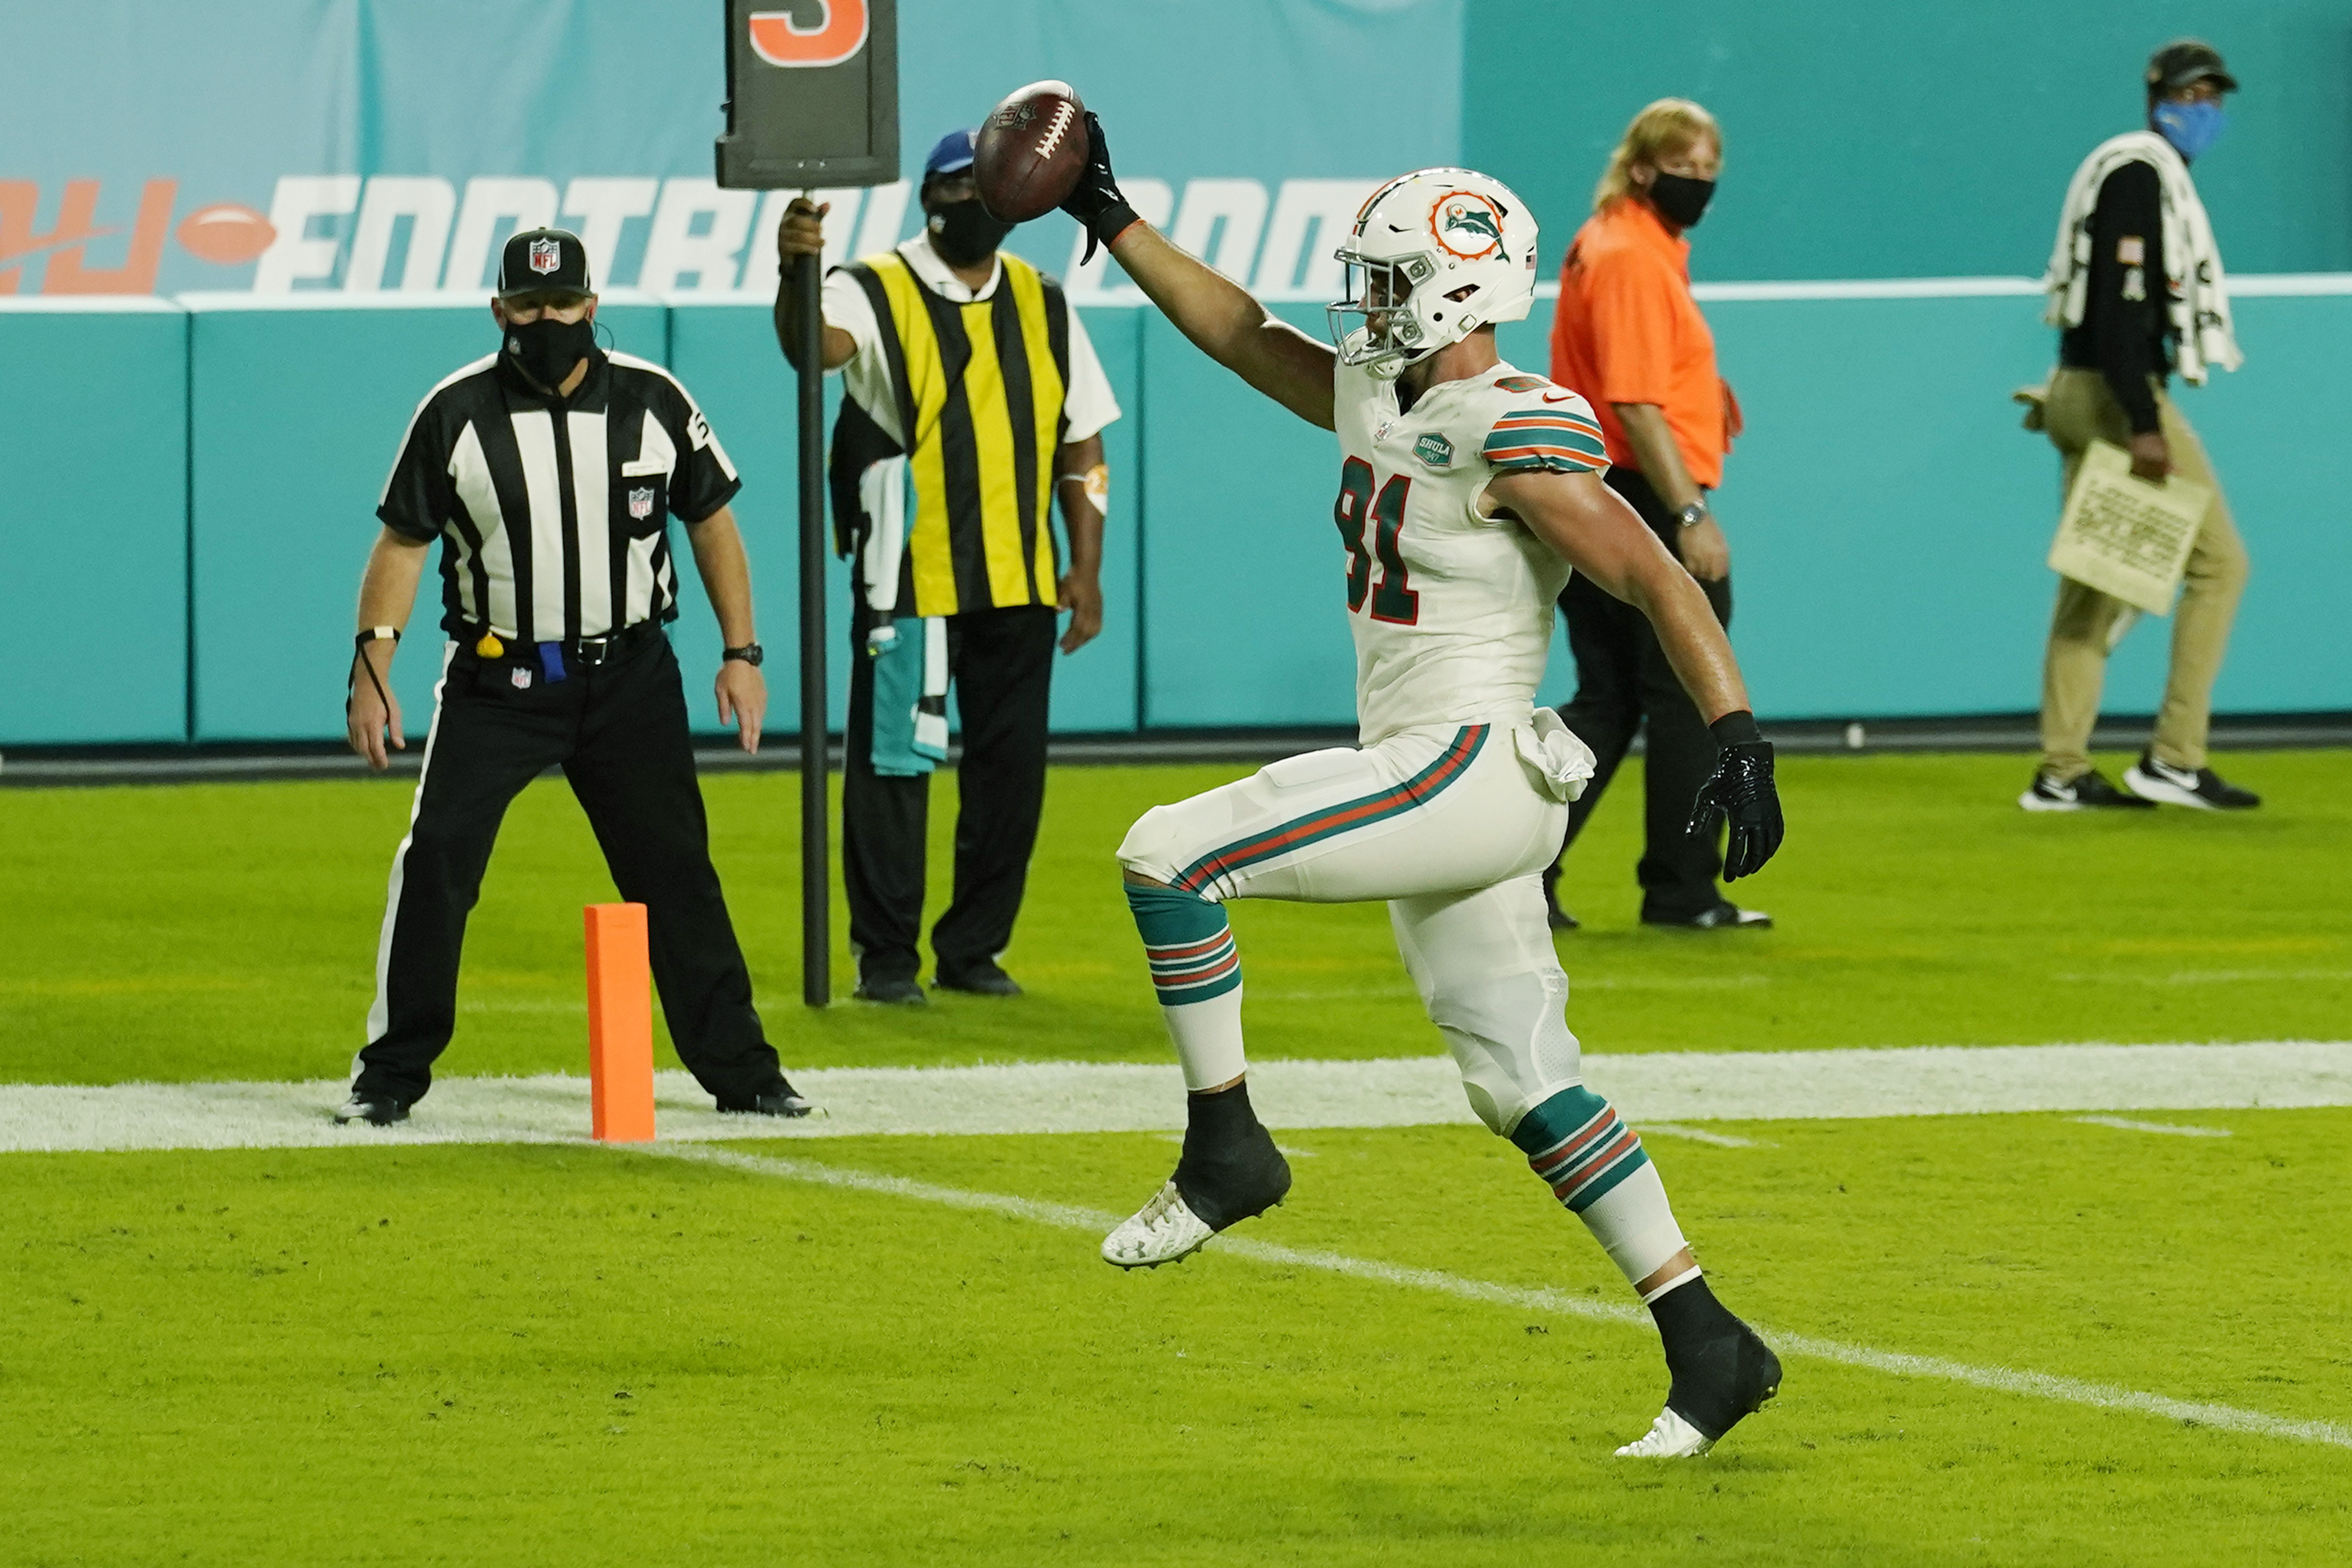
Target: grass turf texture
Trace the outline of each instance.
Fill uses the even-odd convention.
[[[1563,897],[1588,924],[1559,945],[1574,986],[1570,1022],[1595,1051],[1790,1049],[1839,1046],[2340,1038],[2352,1013],[2352,905],[2340,870],[2352,852],[2352,754],[2233,754],[2230,771],[2266,792],[2260,812],[2026,815],[2012,804],[2031,766],[2008,756],[1790,758],[1780,770],[1792,832],[1778,862],[1732,891],[1781,922],[1773,933],[1658,933],[1635,924],[1639,768],[1631,764],[1571,860]],[[344,1071],[370,1000],[385,871],[406,819],[410,789],[383,781],[0,791],[0,887],[5,887],[10,939],[0,946],[0,1081],[309,1079]],[[948,997],[925,1014],[845,1006],[814,1015],[800,1006],[795,778],[733,775],[707,779],[715,851],[770,1030],[790,1065],[886,1065],[1027,1059],[1165,1061],[1167,1049],[1110,854],[1140,811],[1240,775],[1237,768],[1056,768],[1023,918],[1006,964],[1034,993],[1014,1004]],[[457,1036],[443,1068],[470,1074],[584,1069],[580,905],[614,896],[583,820],[561,782],[541,781],[509,812],[468,936]],[[1397,957],[1382,907],[1236,904],[1254,1051],[1262,1056],[1368,1057],[1437,1050]],[[946,900],[953,817],[951,775],[934,789],[932,913]],[[836,909],[835,988],[845,994],[853,973]]]
[[[1121,1275],[1097,1262],[1087,1234],[608,1150],[474,1149],[13,1156],[0,1164],[11,1231],[0,1264],[12,1332],[0,1357],[0,1472],[13,1477],[10,1563],[958,1562],[1522,1563],[1532,1558],[1731,1563],[2312,1563],[2336,1560],[2352,1525],[2346,1451],[1793,1359],[1784,1398],[1702,1465],[1630,1468],[1607,1451],[1644,1427],[1664,1388],[1654,1341],[1643,1332],[1205,1253],[1179,1270]],[[1886,1347],[2339,1421],[2352,1396],[2351,1320],[2339,1290],[2352,1253],[2352,1111],[2210,1114],[2233,1139],[2158,1139],[2038,1116],[1742,1126],[1771,1146],[1659,1150],[1685,1221],[1727,1300],[1768,1323]],[[1606,1261],[1498,1142],[1472,1128],[1288,1134],[1308,1151],[1292,1203],[1244,1232],[1268,1240],[1627,1301]],[[797,1156],[1107,1208],[1140,1198],[1165,1173],[1174,1150],[1152,1136],[860,1141],[793,1151]]]

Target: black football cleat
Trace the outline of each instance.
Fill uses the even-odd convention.
[[[1643,1437],[1616,1450],[1617,1457],[1676,1458],[1702,1457],[1735,1426],[1778,1395],[1783,1373],[1777,1355],[1749,1326],[1720,1305],[1701,1277],[1675,1288],[1653,1304],[1672,1380],[1664,1408]]]
[[[1105,1260],[1124,1269],[1152,1268],[1188,1257],[1212,1237],[1284,1201],[1293,1182],[1288,1164],[1250,1107],[1244,1084],[1226,1091],[1190,1096],[1184,1149],[1173,1176],[1143,1207],[1107,1236],[1100,1249]]]
[[[993,961],[987,961],[981,964],[961,967],[952,971],[942,968],[934,980],[935,988],[986,997],[1012,998],[1023,995],[1023,988]]]

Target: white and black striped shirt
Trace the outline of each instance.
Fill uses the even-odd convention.
[[[665,368],[631,355],[598,351],[574,393],[558,400],[534,391],[495,354],[464,367],[431,390],[412,419],[376,513],[385,526],[419,541],[443,538],[444,629],[468,644],[486,628],[516,644],[596,638],[677,612],[677,579],[667,543],[667,516],[693,524],[709,517],[741,487],[736,471],[690,395]]]

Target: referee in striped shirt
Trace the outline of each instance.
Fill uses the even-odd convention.
[[[595,346],[594,298],[581,240],[563,230],[517,233],[504,247],[493,309],[501,350],[458,370],[430,391],[412,419],[376,513],[383,525],[362,578],[348,713],[349,744],[379,769],[406,738],[386,676],[432,541],[442,540],[444,665],[408,832],[394,854],[376,964],[377,989],[341,1122],[398,1123],[428,1090],[432,1065],[452,1036],[462,938],[505,809],[534,776],[560,763],[586,813],[623,898],[647,905],[652,967],[677,1051],[722,1110],[796,1117],[811,1108],[791,1090],[752,1004],[751,982],[711,862],[678,665],[662,628],[677,612],[677,578],[666,525],[678,516],[727,644],[716,684],[719,714],[755,750],[766,700],[745,555],[729,505],[740,481],[695,402],[662,366]]]

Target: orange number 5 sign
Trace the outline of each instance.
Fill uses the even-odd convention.
[[[855,57],[866,42],[870,24],[866,0],[814,0],[819,18],[814,27],[802,27],[791,11],[753,12],[748,18],[750,42],[758,57],[771,65],[788,68],[822,68],[838,65]]]

